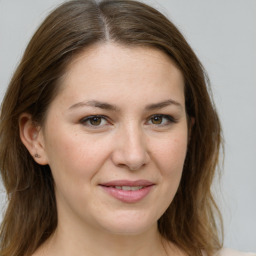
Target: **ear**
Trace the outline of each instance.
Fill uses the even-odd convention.
[[[28,113],[24,113],[20,115],[19,120],[19,131],[21,140],[31,155],[37,163],[41,165],[45,165],[48,164],[48,161],[44,146],[44,138],[43,136],[41,127],[32,120],[32,116]]]

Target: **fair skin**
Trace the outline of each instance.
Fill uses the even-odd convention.
[[[29,114],[24,113],[20,118],[20,131],[21,139],[32,155],[39,154],[34,158],[40,165],[48,164],[51,168],[54,180],[58,214],[58,225],[56,231],[48,241],[35,252],[34,256],[47,255],[64,256],[69,255],[78,256],[82,255],[93,256],[107,255],[111,256],[177,255],[183,255],[174,245],[161,238],[157,228],[157,221],[168,207],[173,199],[180,181],[188,143],[188,126],[185,105],[183,76],[168,56],[156,49],[141,47],[130,48],[111,43],[93,45],[78,56],[71,62],[62,78],[60,91],[49,107],[44,125],[40,127],[35,126]]]

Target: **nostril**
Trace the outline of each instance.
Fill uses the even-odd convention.
[[[116,166],[120,167],[121,168],[127,168],[132,171],[135,171],[140,169],[147,165],[149,161],[149,156],[146,154],[134,156],[129,155],[124,152],[118,151],[120,152],[114,152],[114,154],[112,156],[112,160]]]
[[[130,165],[129,168],[130,170],[135,171],[142,168],[144,165],[145,167],[145,163],[141,164],[139,164],[135,166],[136,165]]]
[[[147,149],[147,144],[145,143],[145,139],[142,133],[138,131],[137,126],[129,126],[130,129],[126,129],[122,130],[122,134],[119,134],[119,137],[112,152],[112,160],[116,166],[123,168],[123,167],[127,168],[132,171],[138,170],[145,166],[149,161],[149,155]]]

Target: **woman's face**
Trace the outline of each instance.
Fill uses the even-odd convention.
[[[50,105],[44,126],[41,130],[41,144],[44,150],[43,156],[51,168],[55,183],[55,188],[58,212],[59,225],[69,225],[73,227],[104,231],[115,234],[138,234],[157,227],[157,221],[165,211],[171,203],[179,185],[187,149],[188,131],[185,108],[184,89],[184,81],[181,73],[167,56],[159,50],[142,47],[129,48],[111,43],[93,46],[85,51],[73,60],[61,82],[60,92]]]

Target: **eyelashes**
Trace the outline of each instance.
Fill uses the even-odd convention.
[[[81,119],[79,122],[84,126],[93,129],[98,129],[105,128],[108,126],[113,124],[113,122],[107,116],[101,115],[91,115]],[[154,114],[156,115],[152,115],[146,120],[145,124],[148,126],[159,127],[167,127],[173,124],[178,122],[178,120],[173,117],[174,116],[163,114]]]
[[[111,125],[111,123],[107,117],[102,115],[90,115],[92,116],[88,116],[80,120],[80,123],[84,125],[85,126],[91,127],[94,128],[94,127],[97,128],[102,127],[107,125]]]
[[[152,124],[153,125],[163,126],[168,125],[172,123],[177,123],[177,118],[176,120],[173,116],[169,115],[158,114],[151,116],[148,121],[148,123]]]

